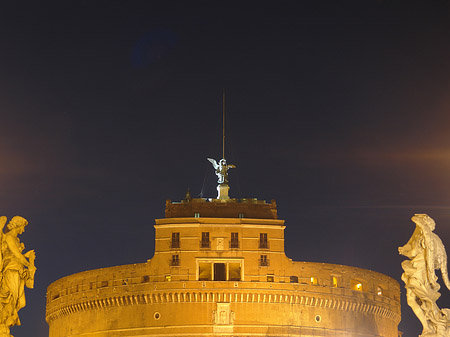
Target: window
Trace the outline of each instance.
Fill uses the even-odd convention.
[[[226,281],[226,264],[224,263],[214,263],[214,280],[217,281]]]
[[[379,296],[383,295],[383,291],[381,287],[379,285],[377,288],[377,295],[379,295]]]
[[[268,246],[267,233],[260,233],[259,248],[263,248],[265,249],[269,248]]]
[[[200,216],[200,213],[194,213],[194,217],[197,218],[201,217]]]
[[[332,279],[332,286],[334,287],[338,287],[338,281],[337,277],[333,276]]]
[[[298,283],[298,277],[296,276],[290,276],[290,283]]]
[[[171,275],[165,275],[165,281],[170,282],[171,282],[172,278],[171,279]]]
[[[259,265],[262,266],[269,266],[269,260],[267,259],[267,255],[260,255],[260,261]]]
[[[230,249],[231,248],[239,248],[239,244],[238,233],[231,233]]]
[[[241,279],[241,264],[239,263],[231,263],[231,261],[228,265],[229,271],[229,278],[227,278],[231,281],[240,281]]]
[[[318,283],[318,279],[315,277],[311,277],[310,280],[310,284],[313,285],[317,285]]]
[[[172,255],[172,257],[170,265],[173,266],[178,266],[180,265],[179,256],[180,255]]]
[[[207,281],[212,280],[212,263],[199,262],[199,281]]]
[[[274,275],[267,275],[267,282],[274,282]]]
[[[219,260],[219,261],[204,261],[198,263],[198,281],[241,281],[242,262],[238,261]]]
[[[172,249],[176,248],[180,248],[180,233],[178,232],[173,232],[172,235],[171,247]]]
[[[207,232],[202,232],[201,247],[202,248],[210,248],[210,243],[209,234],[211,233]]]
[[[363,285],[361,281],[357,280],[351,280],[351,289],[359,291],[362,291],[363,289]]]

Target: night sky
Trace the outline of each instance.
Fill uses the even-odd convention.
[[[152,257],[154,249],[154,218],[163,218],[165,199],[182,200],[188,187],[193,197],[215,197],[216,178],[207,157],[221,158],[221,127],[222,89],[226,91],[227,130],[226,159],[238,167],[230,172],[231,197],[277,200],[279,217],[286,220],[286,253],[291,259],[350,265],[382,272],[400,281],[402,258],[396,250],[410,238],[415,225],[409,220],[414,213],[427,213],[437,221],[436,232],[450,250],[450,1],[340,1],[310,1],[235,3],[226,1],[202,2],[111,1],[35,2],[1,5],[0,19],[0,215],[21,215],[31,222],[21,239],[29,249],[37,250],[35,290],[26,290],[27,306],[19,312],[23,326],[11,329],[14,337],[48,337],[48,328],[45,318],[45,294],[47,286],[58,278],[88,269],[143,262]],[[408,337],[420,334],[421,326],[406,303],[402,284],[402,322],[399,327]],[[443,287],[439,306],[450,307],[450,291]]]

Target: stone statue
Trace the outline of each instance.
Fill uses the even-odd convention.
[[[450,309],[441,309],[437,306],[436,302],[440,295],[439,291],[440,287],[435,271],[440,268],[443,281],[449,290],[450,288],[450,282],[448,277],[447,264],[447,255],[443,244],[441,240],[433,231],[435,228],[435,223],[433,219],[425,214],[417,214],[412,217],[412,221],[416,224],[416,228],[411,238],[403,247],[399,247],[399,253],[411,259],[402,262],[402,267],[404,271],[401,278],[405,282],[407,302],[423,325],[423,330],[420,337],[437,337],[450,336]]]
[[[215,159],[207,158],[212,164],[215,170],[215,172],[218,178],[218,183],[221,184],[228,184],[228,169],[232,168],[236,168],[236,166],[234,165],[227,165],[226,161],[223,157],[219,162],[218,164]]]
[[[23,233],[28,222],[27,220],[19,216],[13,217],[8,224],[6,232],[3,231],[7,220],[3,215],[0,219],[0,237],[1,241],[0,264],[1,271],[0,276],[0,337],[12,337],[10,334],[10,327],[16,325],[21,325],[20,320],[17,312],[26,305],[24,287],[34,288],[34,277],[36,270],[34,263],[35,257],[35,253],[33,249],[24,254],[22,253],[25,247],[19,240],[18,235]]]

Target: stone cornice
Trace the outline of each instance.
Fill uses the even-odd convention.
[[[378,316],[392,320],[397,324],[400,322],[400,314],[393,309],[391,305],[383,305],[377,302],[363,299],[359,302],[357,298],[345,298],[328,294],[318,294],[313,296],[302,294],[297,294],[298,291],[281,292],[277,291],[265,291],[262,289],[257,289],[260,291],[249,291],[247,290],[242,292],[221,290],[207,290],[203,291],[192,290],[161,291],[145,292],[131,294],[120,294],[108,297],[82,300],[71,304],[67,303],[47,309],[46,318],[48,323],[61,317],[80,312],[91,310],[102,310],[109,307],[136,305],[150,305],[154,303],[170,303],[181,305],[188,303],[214,303],[219,302],[242,303],[269,303],[283,305],[283,304],[325,308],[333,310],[364,313]]]

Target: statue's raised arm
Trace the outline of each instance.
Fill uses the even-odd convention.
[[[436,302],[440,295],[439,290],[440,288],[435,271],[440,268],[443,281],[450,290],[450,282],[448,277],[447,264],[447,255],[443,244],[440,238],[433,232],[435,228],[435,223],[433,219],[425,214],[417,214],[412,217],[412,220],[416,225],[415,231],[409,240],[403,247],[399,247],[399,253],[410,259],[402,262],[402,267],[404,271],[402,275],[402,279],[405,283],[407,302],[423,325],[423,331],[421,337],[439,337],[450,336],[450,309],[441,309],[437,306]]]
[[[18,315],[18,311],[25,306],[25,296],[24,287],[33,288],[34,284],[34,277],[36,270],[34,263],[35,257],[35,251],[31,250],[23,254],[24,244],[20,242],[18,235],[23,233],[28,222],[27,220],[18,216],[14,216],[8,224],[6,232],[1,229],[1,253],[2,257],[0,291],[0,337],[10,337],[10,327],[16,325],[20,325],[20,320]],[[4,219],[2,216],[0,219],[0,226]]]

